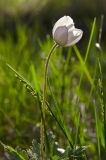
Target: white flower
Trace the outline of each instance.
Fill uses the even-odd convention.
[[[71,17],[67,16],[63,16],[65,17],[60,18],[55,24],[53,28],[53,31],[52,32],[54,41],[59,45],[66,47],[69,46],[76,44],[82,37],[83,33],[84,32],[80,29],[75,28],[74,23]]]

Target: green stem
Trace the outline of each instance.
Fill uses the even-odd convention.
[[[47,85],[47,81],[48,67],[50,58],[54,50],[57,46],[58,46],[55,42],[51,49],[47,58],[47,60],[45,66],[45,71],[44,80],[43,95],[42,108],[42,112],[41,127],[41,160],[44,160],[45,158],[45,147],[44,140],[44,136],[45,130],[44,132],[45,126],[44,128],[45,122],[45,117],[46,103],[46,93]]]

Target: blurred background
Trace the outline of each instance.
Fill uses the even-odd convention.
[[[96,16],[99,24],[101,14],[106,14],[106,1],[104,0],[61,0],[41,0],[43,1],[37,0],[16,0],[18,1],[12,0],[1,0],[0,3],[0,36],[4,38],[7,33],[7,32],[11,32],[16,39],[15,35],[16,27],[17,23],[25,24],[31,31],[34,29],[36,35],[36,31],[39,30],[39,36],[43,38],[47,34],[51,34],[52,27],[55,21],[59,18],[65,15],[69,15],[74,19],[76,26],[82,27],[84,30],[84,32],[88,32],[86,24],[91,21]],[[103,31],[105,32],[106,30],[106,23],[104,23]],[[103,39],[105,39],[104,35],[103,33]]]
[[[36,137],[39,139],[39,134],[40,112],[37,107],[37,102],[26,90],[14,76],[14,75],[2,62],[2,60],[7,62],[13,66],[17,70],[27,79],[31,82],[32,86],[35,80],[34,78],[36,72],[41,93],[42,91],[44,72],[44,65],[45,59],[53,43],[52,36],[52,28],[55,22],[61,17],[65,15],[68,15],[72,17],[75,23],[76,28],[81,28],[84,32],[83,37],[78,44],[79,49],[81,50],[82,56],[84,56],[86,51],[89,39],[94,18],[95,17],[97,18],[95,30],[91,46],[90,54],[88,62],[89,69],[92,75],[94,74],[92,69],[95,61],[95,57],[94,53],[96,53],[95,43],[98,42],[100,24],[101,22],[101,15],[104,15],[103,27],[101,39],[101,43],[102,51],[104,52],[103,57],[106,58],[105,50],[106,38],[105,34],[106,32],[106,0],[0,0],[0,140],[7,144],[11,145],[16,147],[17,145],[24,146],[22,145],[29,146],[31,143],[32,139]],[[67,87],[68,91],[65,96],[64,93],[64,86],[61,81],[61,79],[65,80],[64,79],[63,67],[65,63],[65,56],[60,56],[60,54],[55,55],[54,62],[51,66],[53,75],[50,74],[51,85],[53,86],[53,90],[56,97],[60,97],[59,101],[60,107],[63,102],[63,94],[65,98],[63,107],[64,109],[64,119],[69,122],[68,114],[70,109],[71,116],[73,119],[71,123],[74,129],[76,120],[74,118],[76,117],[74,108],[67,107],[69,103],[73,103],[72,106],[74,106],[74,103],[76,95],[75,86],[77,86],[81,72],[81,66],[74,56],[72,56],[70,62],[71,66],[68,70],[67,76],[70,73],[70,80],[69,85],[67,82]],[[95,136],[95,129],[94,120],[92,117],[94,114],[92,110],[92,104],[88,109],[84,108],[86,101],[88,97],[90,86],[86,83],[86,79],[85,77],[80,95],[81,95],[81,101],[79,106],[82,106],[82,112],[87,112],[86,122],[91,122],[86,124],[85,119],[81,121],[83,123],[82,127],[84,130],[83,135],[81,140],[84,145],[86,141],[90,145],[92,140],[92,152],[89,152],[89,157],[93,157],[93,159],[97,160],[96,154],[97,144],[95,148],[96,141]],[[65,144],[64,139],[57,129],[55,124],[53,124],[53,120],[48,117],[48,122],[56,134],[60,143]],[[104,68],[104,82],[106,79],[106,75],[105,71],[106,63],[105,61],[103,62]],[[72,101],[68,103],[68,95],[71,91],[70,98]],[[48,98],[52,103],[52,99],[50,96],[48,92]],[[62,52],[62,48],[58,53],[67,53],[67,51]],[[58,66],[60,73],[54,68]],[[71,68],[72,76],[70,72],[70,68]],[[67,97],[67,105],[65,101]],[[72,83],[70,90],[70,83]],[[89,129],[86,133],[87,127]],[[86,87],[86,93],[84,92]],[[3,157],[3,153],[0,156]]]

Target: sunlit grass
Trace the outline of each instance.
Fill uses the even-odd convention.
[[[95,18],[93,23],[92,23],[90,39],[88,37],[88,46],[86,46],[86,51],[85,56],[82,54],[82,50],[76,46],[71,47],[67,49],[59,47],[54,52],[51,58],[48,73],[48,85],[46,106],[46,140],[50,157],[54,156],[53,148],[52,144],[56,141],[58,141],[61,148],[66,149],[69,145],[72,150],[70,153],[73,157],[77,155],[76,159],[87,159],[86,157],[96,160],[101,159],[102,160],[105,156],[105,147],[106,141],[105,137],[106,129],[105,105],[103,75],[103,53],[98,53],[95,47],[95,42],[96,22]],[[40,133],[39,129],[41,114],[42,93],[44,80],[44,68],[45,60],[53,43],[52,39],[48,35],[44,43],[38,39],[37,50],[33,43],[26,34],[27,30],[20,27],[17,29],[18,33],[18,40],[15,44],[10,35],[4,40],[0,39],[0,112],[0,139],[3,143],[8,144],[14,147],[19,146],[23,148],[28,148],[34,138],[40,143]],[[55,140],[50,143],[49,133],[51,130],[56,137]],[[84,150],[84,156],[82,157],[82,150]],[[75,148],[80,147],[79,152]]]

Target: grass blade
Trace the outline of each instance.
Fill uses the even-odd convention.
[[[73,47],[78,58],[80,62],[85,73],[92,87],[93,85],[94,87],[94,83],[92,78],[90,74],[88,69],[87,68],[85,63],[77,47],[75,46]]]

